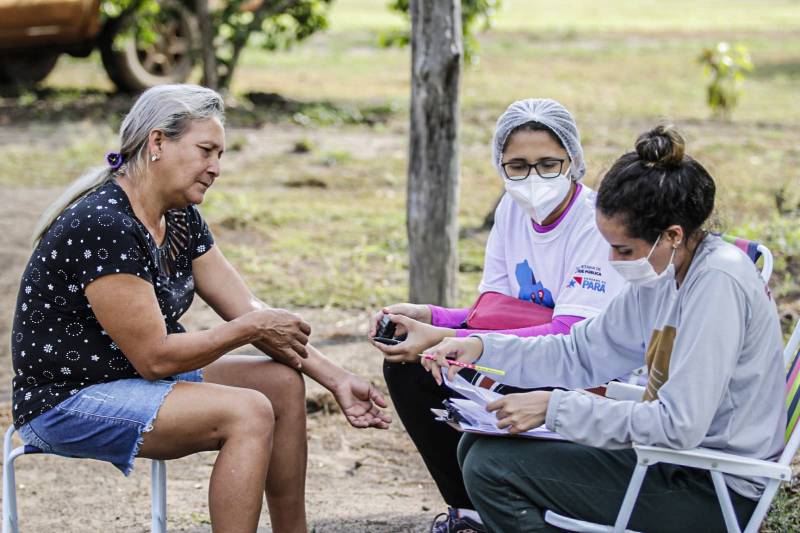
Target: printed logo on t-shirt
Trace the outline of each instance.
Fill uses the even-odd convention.
[[[555,306],[551,291],[543,286],[542,282],[537,282],[534,273],[527,260],[516,265],[515,273],[517,281],[520,287],[518,298],[525,301],[530,301],[553,309]]]
[[[602,275],[601,268],[590,265],[581,265],[576,269],[575,273],[568,282],[566,288],[580,288],[600,293],[606,293],[606,281],[599,279]]]

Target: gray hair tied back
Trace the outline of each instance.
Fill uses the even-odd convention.
[[[36,244],[61,212],[82,196],[107,182],[120,172],[137,175],[143,172],[148,163],[147,145],[150,133],[154,130],[160,130],[168,139],[176,140],[186,133],[192,121],[216,118],[224,124],[224,103],[222,97],[214,90],[191,84],[172,84],[157,86],[147,90],[139,97],[123,120],[119,132],[119,151],[125,163],[118,170],[105,165],[90,169],[68,187],[45,211],[38,221],[33,234],[33,243]]]

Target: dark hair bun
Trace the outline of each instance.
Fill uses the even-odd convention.
[[[679,165],[683,161],[685,149],[685,142],[683,138],[673,126],[669,125],[659,125],[653,129],[640,135],[637,139],[635,145],[635,149],[637,154],[640,159],[654,166],[670,167]]]

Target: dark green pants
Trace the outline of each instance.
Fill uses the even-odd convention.
[[[544,522],[544,512],[549,509],[566,516],[608,525],[614,524],[636,462],[634,450],[605,450],[567,442],[501,437],[488,437],[465,434],[459,444],[458,457],[469,496],[489,530],[496,533],[560,531]],[[662,464],[649,467],[627,528],[649,533],[668,532],[724,532],[726,528],[709,473],[701,470]],[[741,525],[745,524],[754,510],[756,502],[731,492],[732,500]]]

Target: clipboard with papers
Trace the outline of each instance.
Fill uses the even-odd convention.
[[[519,434],[510,434],[508,429],[498,429],[496,415],[486,410],[487,404],[502,397],[499,393],[490,390],[477,387],[458,375],[451,381],[447,379],[446,368],[442,370],[445,385],[460,394],[464,398],[452,398],[444,401],[444,409],[431,409],[437,420],[447,423],[458,431],[488,435],[522,437],[543,439],[566,440],[560,435],[549,430],[543,425]]]

